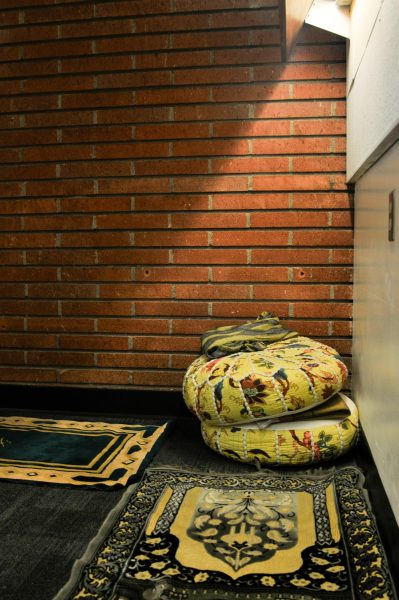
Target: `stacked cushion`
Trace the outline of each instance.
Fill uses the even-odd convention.
[[[183,385],[183,395],[188,408],[200,419],[202,432],[205,442],[220,453],[245,462],[258,462],[271,465],[284,464],[303,464],[316,462],[342,454],[354,441],[358,427],[356,407],[349,399],[345,398],[347,416],[337,423],[326,423],[334,428],[326,434],[326,424],[311,421],[297,430],[297,424],[284,423],[285,429],[281,430],[275,419],[292,417],[293,421],[302,413],[314,409],[336,395],[341,389],[347,375],[347,370],[339,355],[330,347],[305,337],[299,336],[269,344],[266,349],[253,352],[240,352],[211,360],[204,354],[191,364],[186,373]]]

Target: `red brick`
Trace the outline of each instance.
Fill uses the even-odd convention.
[[[169,328],[168,321],[165,319],[151,319],[132,317],[126,318],[102,318],[98,319],[98,331],[101,333],[122,333],[126,334],[155,333],[163,334],[168,332]]]
[[[174,121],[206,121],[236,119],[249,119],[251,108],[249,104],[241,104],[227,103],[225,104],[207,104],[195,106],[188,105],[188,106],[181,105],[174,107]]]
[[[93,151],[92,147],[88,145],[74,145],[68,146],[59,144],[58,146],[44,146],[36,148],[32,147],[22,149],[21,154],[22,160],[29,162],[76,160],[82,160],[91,158]]]
[[[157,35],[131,35],[127,37],[118,37],[99,40],[96,43],[96,53],[126,53],[150,51],[164,50],[169,48],[169,34],[159,34]]]
[[[28,331],[47,332],[70,332],[85,333],[94,331],[94,320],[86,318],[76,319],[78,318],[60,317],[32,317],[27,319],[27,327]]]
[[[20,131],[9,131],[2,134],[1,141],[1,145],[6,146],[23,146],[31,144],[34,145],[55,143],[57,140],[57,135],[56,131],[50,130],[46,131],[46,130],[37,131],[24,129]]]
[[[22,351],[0,350],[0,364],[4,366],[7,365],[23,365],[25,362],[25,353]]]
[[[108,180],[99,180],[98,186],[100,194],[124,194],[147,193],[155,193],[170,192],[170,180],[167,178],[156,177],[158,178],[138,177],[133,178],[125,177],[127,178],[117,180],[112,178]]]
[[[0,333],[0,346],[3,348],[19,348],[23,349],[36,348],[55,348],[56,346],[57,340],[55,335],[46,335],[42,334],[40,335],[28,333]]]
[[[46,351],[32,351],[27,353],[27,364],[36,366],[40,365],[45,366],[60,366],[64,367],[69,366],[94,366],[94,356],[92,353],[84,352],[68,352]]]
[[[8,299],[24,297],[25,295],[25,288],[24,284],[9,283],[9,284],[5,283],[0,286],[0,298],[6,298]]]
[[[200,335],[206,331],[228,324],[231,325],[232,323],[230,320],[227,324],[225,320],[220,320],[208,318],[206,319],[204,318],[193,320],[185,318],[184,319],[174,318],[172,321],[172,330],[173,334],[181,334],[185,335],[190,334]]]
[[[14,180],[21,181],[36,179],[47,179],[54,178],[56,174],[56,169],[55,165],[49,164],[37,166],[38,165],[28,166],[24,165],[10,166],[6,166],[0,167],[0,180],[5,180],[10,181]]]
[[[350,321],[337,321],[333,322],[333,329],[332,334],[336,336],[342,336],[351,337],[352,335],[352,322]]]
[[[326,79],[328,80],[332,78],[335,72],[334,69],[335,65],[327,64],[315,64],[311,65],[307,64],[282,64],[284,65],[263,66],[254,68],[254,81],[289,81],[313,79],[321,80]]]
[[[342,267],[332,266],[330,267],[295,267],[293,271],[293,277],[294,281],[305,283],[310,281],[313,282],[352,282],[352,268],[348,267]]]
[[[343,156],[310,156],[306,157],[293,157],[293,170],[296,172],[305,172],[307,171],[312,172],[319,171],[323,172],[334,171],[344,171],[346,167],[346,158]]]
[[[131,211],[131,201],[130,197],[126,198],[120,197],[109,197],[105,198],[97,197],[86,198],[70,198],[60,199],[61,212],[91,212],[93,213],[106,212]]]
[[[27,42],[47,40],[57,38],[57,25],[38,25],[34,27],[25,26],[9,27],[1,30],[0,35],[0,44],[16,44],[22,42]]]
[[[73,58],[65,58],[60,61],[60,70],[62,73],[75,72],[87,72],[94,73],[98,71],[100,72],[118,70],[127,70],[132,68],[132,57],[128,55],[119,55],[117,56],[89,56]]]
[[[216,282],[246,282],[250,283],[254,282],[275,281],[288,281],[288,269],[285,267],[232,267],[214,267],[212,271],[212,280]]]
[[[167,106],[136,106],[132,108],[118,108],[118,107],[107,109],[102,108],[97,111],[97,117],[98,123],[125,123],[129,125],[133,123],[146,122],[152,122],[150,123],[165,121],[169,120],[170,110]]]
[[[252,80],[252,76],[250,67],[220,67],[222,68],[210,67],[212,68],[181,69],[177,70],[174,77],[174,80],[177,85],[201,84],[207,84],[240,83],[248,83]]]
[[[130,284],[104,284],[100,286],[100,298],[128,298],[132,299],[139,298],[172,298],[172,284],[134,283]]]
[[[71,265],[94,264],[96,261],[96,254],[94,250],[83,250],[79,249],[67,250],[63,250],[58,248],[53,250],[34,250],[26,252],[26,259],[28,264],[55,265],[60,265],[65,266],[71,264]]]
[[[304,284],[300,285],[292,285],[289,287],[285,285],[267,284],[269,285],[254,285],[253,296],[255,300],[263,299],[280,300],[330,300],[330,285],[308,285]]]
[[[134,213],[136,214],[107,215],[97,216],[96,219],[97,229],[162,229],[167,228],[168,224],[167,215],[162,215],[140,214]]]
[[[96,8],[96,16],[101,17],[132,16],[147,15],[153,13],[162,13],[171,11],[171,0],[158,0],[155,6],[152,0],[142,0],[138,3],[133,3],[129,0],[123,0],[121,1],[115,1],[109,4],[99,4]]]
[[[85,282],[94,281],[131,281],[131,267],[119,267],[91,266],[89,267],[61,267],[61,279],[64,281],[87,281]]]
[[[5,314],[37,315],[57,315],[58,311],[57,301],[37,301],[30,299],[18,300],[12,299],[14,300],[0,301],[0,313]]]
[[[353,290],[352,285],[334,285],[333,288],[333,293],[334,299],[345,300],[352,300],[353,294]]]
[[[252,264],[285,264],[289,265],[302,264],[327,264],[329,257],[329,250],[325,249],[281,248],[277,249],[253,249],[251,255]]]
[[[129,161],[116,161],[96,162],[92,161],[88,162],[81,161],[78,163],[68,163],[60,165],[60,176],[63,178],[87,178],[103,176],[104,177],[122,177],[131,175],[131,166]]]
[[[353,243],[353,234],[351,230],[328,230],[324,231],[293,231],[293,245],[296,246],[351,246]]]
[[[332,213],[332,221],[331,225],[334,227],[353,227],[354,223],[353,221],[354,217],[352,211],[337,211]]]
[[[174,156],[205,156],[233,154],[236,155],[247,155],[249,146],[247,140],[236,140],[232,146],[231,140],[202,140],[194,141],[186,140],[184,141],[174,141],[173,144],[172,151]]]
[[[136,246],[176,247],[203,246],[208,246],[208,233],[204,231],[192,232],[176,231],[150,232],[139,232],[135,234],[135,242]]]
[[[22,229],[22,219],[19,217],[0,217],[0,231],[17,231]]]
[[[218,0],[216,3],[215,0],[201,0],[201,10],[206,10],[211,11],[216,10],[248,8],[257,9],[255,8],[277,7],[277,0]],[[198,0],[176,0],[172,7],[176,11],[189,11],[198,10]]]
[[[173,33],[172,48],[177,49],[206,48],[213,48],[231,46],[246,46],[250,45],[250,32],[247,30],[239,30],[221,31],[214,31],[182,33]]]
[[[243,136],[246,138],[256,136],[285,136],[290,135],[290,125],[289,121],[279,120],[281,121],[273,120],[265,121],[258,120],[260,121],[247,121],[227,122],[215,123],[213,129],[213,133],[215,137],[230,137],[239,138]]]
[[[170,352],[191,351],[199,351],[200,347],[200,342],[197,337],[181,336],[174,336],[171,335],[167,336],[135,336],[133,343],[133,349],[141,351],[160,351],[158,352],[166,351]]]
[[[61,233],[61,247],[107,247],[130,246],[130,237],[128,232],[118,232],[94,231],[93,232],[77,233]]]
[[[137,267],[136,272],[136,277],[137,281],[162,282],[196,281],[208,281],[208,268],[198,266],[194,268],[192,267],[184,267],[180,266],[176,267],[163,267],[156,266],[152,267]]]
[[[93,115],[92,111],[82,111],[77,112],[75,111],[55,111],[57,112],[48,111],[44,113],[37,112],[28,114],[25,115],[25,121],[26,127],[44,127],[68,125],[68,126],[77,125],[85,125],[93,123]]]
[[[99,353],[97,356],[97,365],[100,367],[134,368],[166,368],[169,364],[168,355],[159,353],[149,354],[135,354],[127,353],[129,354],[119,353]]]
[[[332,252],[332,263],[335,264],[345,264],[352,265],[353,263],[353,249],[333,249]]]
[[[0,233],[0,248],[23,248],[48,247],[50,248],[55,246],[56,237],[55,234],[43,233]]]
[[[288,102],[258,103],[254,108],[254,114],[255,118],[276,118],[321,117],[331,117],[334,113],[335,105],[340,103],[329,100],[308,100],[302,101],[292,100]],[[340,104],[344,103],[342,100]]]
[[[129,373],[125,371],[115,371],[117,370],[108,371],[95,369],[91,370],[85,370],[74,370],[62,371],[59,376],[61,384],[62,383],[106,384],[117,385],[129,384]]]
[[[176,297],[178,300],[183,299],[197,300],[198,299],[214,299],[218,300],[229,299],[248,299],[250,298],[248,285],[221,285],[212,283],[212,284],[181,284],[176,285]],[[179,301],[178,306],[181,305]],[[206,316],[207,312],[204,313]]]
[[[290,137],[284,138],[272,138],[254,139],[252,142],[252,154],[287,154],[291,155],[296,154],[322,154],[331,152],[332,145],[332,141],[330,138],[320,137],[298,137],[294,138]]]
[[[173,263],[180,264],[190,264],[197,265],[202,264],[206,265],[215,264],[247,264],[247,252],[243,249],[217,249],[211,248],[209,249],[179,249],[173,250]]]
[[[324,227],[328,225],[328,214],[324,211],[264,211],[266,212],[255,213],[251,213],[251,227],[272,227],[279,228],[290,227],[294,228],[315,227]]]
[[[6,316],[0,316],[0,331],[24,331],[24,317]]]
[[[284,317],[288,315],[288,303],[284,302],[272,302],[268,301],[266,306],[264,303],[250,301],[252,302],[217,302],[213,303],[213,307],[212,314],[216,317],[237,317],[254,319],[257,315],[266,310],[279,315],[279,317]]]
[[[39,284],[29,284],[29,297],[36,298],[54,298],[58,299],[67,298],[96,298],[96,287],[92,284],[80,284],[58,283],[47,284],[41,283]]]
[[[115,89],[120,88],[151,87],[154,85],[154,79],[159,86],[171,85],[172,81],[172,77],[170,71],[156,71],[152,72],[142,71],[134,71],[136,72],[120,73],[111,73],[103,75],[98,75],[96,79],[98,88],[110,88]]]
[[[300,174],[296,175],[276,175],[270,174],[268,175],[255,175],[253,178],[253,190],[257,191],[262,190],[268,191],[271,190],[286,190],[290,191],[303,190],[329,190],[331,186],[330,176],[322,174],[314,175],[313,174],[305,175]]]
[[[89,37],[106,36],[110,35],[110,29],[108,21],[100,20],[92,20],[84,24],[84,29],[85,35]],[[71,23],[69,24],[64,24],[60,25],[59,38],[78,38],[82,36],[82,23]],[[112,20],[112,35],[124,34],[128,34],[132,32],[132,23],[126,19],[121,20]]]
[[[57,281],[57,269],[52,267],[33,267],[19,266],[17,267],[0,267],[0,281],[22,281],[26,282],[31,281]]]
[[[230,158],[212,159],[211,164],[211,169],[213,173],[243,173],[274,172],[289,172],[289,162],[287,157],[276,157],[266,157]]]
[[[260,194],[253,193],[249,194],[245,193],[239,194],[231,194],[213,195],[212,205],[215,210],[245,210],[284,209],[289,207],[289,197],[288,193],[278,193],[269,192]]]
[[[167,264],[169,261],[169,251],[165,249],[166,250],[155,249],[157,250],[144,249],[140,250],[132,249],[121,250],[115,249],[109,250],[98,250],[97,252],[99,264],[114,264],[112,265],[120,264],[135,265],[144,264]]]
[[[53,230],[57,231],[64,230],[68,230],[91,229],[93,225],[93,217],[91,216],[73,215],[75,216],[57,215],[52,216],[44,215],[38,216],[27,216],[24,220],[24,225],[26,230]]]
[[[205,302],[172,302],[146,301],[144,302],[136,302],[136,314],[140,316],[183,316],[185,315],[192,318],[208,315],[208,304]],[[153,329],[151,333],[157,333],[157,329]],[[167,326],[165,332],[169,331]]]
[[[132,384],[139,386],[154,386],[158,388],[165,388],[169,389],[173,386],[179,389],[182,387],[184,372],[168,371],[142,371],[132,372]]]
[[[268,35],[270,36],[269,43],[274,45],[258,47],[254,46],[254,47],[249,46],[241,48],[218,49],[214,50],[214,64],[233,64],[231,65],[242,64],[271,63],[280,62],[281,58],[281,52],[280,48],[277,44],[279,43],[279,34],[278,30],[268,30]]]
[[[42,22],[77,20],[86,19],[90,19],[94,17],[94,7],[86,4],[77,4],[79,5],[65,6],[59,6],[61,7],[54,6],[43,8],[36,7],[31,9],[25,9],[24,14],[24,22],[34,24]]]
[[[209,229],[209,225],[211,225],[212,229],[241,228],[246,227],[246,217],[245,213],[226,212],[220,213],[212,212],[211,214],[197,213],[179,213],[172,215],[172,228],[183,229]]]
[[[352,315],[352,305],[348,303],[338,303],[332,301],[328,303],[319,302],[319,303],[312,302],[314,303],[306,302],[294,304],[294,313],[295,317],[327,318],[331,319],[340,318],[350,319]]]
[[[212,176],[206,177],[180,177],[174,179],[174,192],[211,192],[234,191],[247,191],[248,182],[246,176],[237,176],[229,175],[221,177],[216,175]]]
[[[212,59],[211,51],[205,50],[188,52],[170,52],[141,54],[135,56],[136,69],[151,69],[168,68],[172,69],[180,67],[187,67],[191,66],[195,67],[211,65]]]
[[[169,154],[169,142],[144,142],[140,143],[134,142],[130,142],[126,144],[98,144],[96,147],[96,158],[101,159],[108,158],[133,158],[156,157],[167,157]]]
[[[289,85],[284,83],[279,83],[275,84],[255,84],[244,86],[223,86],[213,89],[213,97],[214,101],[219,102],[227,101],[233,97],[236,101],[256,101],[260,100],[265,101],[271,101],[287,99],[289,98]],[[297,91],[298,97],[300,97],[301,89],[300,87]],[[334,84],[326,84],[331,86]]]
[[[230,232],[218,231],[214,232],[212,238],[212,244],[215,246],[232,246],[230,247],[241,246],[247,247],[256,246],[273,246],[278,245],[285,246],[288,242],[288,232],[284,231],[257,231],[255,236],[253,231],[248,230],[239,232],[235,231]]]
[[[294,122],[294,136],[309,135],[343,135],[346,131],[346,126],[345,119],[341,118],[331,118],[327,119],[319,119],[299,120]]]
[[[43,181],[39,182],[29,182],[26,186],[27,195],[34,196],[51,196],[76,195],[87,194],[89,195],[93,193],[93,181],[88,181],[77,180],[75,181],[53,181],[47,182]]]
[[[2,264],[5,265],[19,265],[23,264],[24,260],[24,253],[21,251],[16,250],[15,252],[14,250],[6,251],[2,250],[1,255]]]
[[[103,350],[109,351],[116,350],[129,350],[129,340],[127,336],[115,336],[93,335],[60,335],[59,345],[61,349],[84,350],[94,350],[92,351]]]
[[[52,58],[66,56],[91,54],[92,45],[90,40],[57,40],[55,35],[55,39],[50,42],[43,42],[39,44],[28,44],[23,46],[23,58],[26,59],[42,58],[47,57]]]
[[[118,141],[132,141],[132,132],[130,127],[120,126],[96,125],[84,127],[69,127],[62,130],[62,135],[63,143],[85,142]]]
[[[44,369],[39,370],[26,368],[12,368],[8,367],[6,368],[0,367],[0,380],[4,382],[13,382],[42,383],[52,383],[56,382],[56,373],[54,370]]]
[[[207,210],[209,207],[209,198],[207,194],[185,195],[161,195],[153,196],[147,195],[135,198],[135,207],[137,211],[147,211],[151,212],[160,211],[176,211]]]
[[[133,97],[132,92],[128,91],[98,92],[93,90],[93,92],[71,93],[62,96],[62,108],[70,109],[73,108],[78,109],[82,108],[107,106],[111,105],[128,106],[133,103]]]
[[[94,87],[94,78],[90,75],[72,75],[70,76],[63,76],[46,78],[28,79],[23,80],[22,82],[24,93],[28,94],[32,93],[55,92],[78,90],[92,90]]]
[[[308,337],[327,336],[329,329],[329,325],[328,321],[309,320],[308,319],[304,321],[292,319],[286,319],[282,325],[297,332],[301,335]]]
[[[137,125],[135,129],[135,135],[136,139],[165,139],[198,138],[209,137],[209,127],[207,123],[194,124],[178,123],[168,123],[164,124],[156,125],[149,124]]]
[[[66,316],[84,315],[93,316],[132,316],[132,302],[126,301],[84,301],[80,300],[78,301],[63,301],[61,308],[62,314]]]
[[[157,160],[135,161],[135,172],[138,176],[157,175],[163,175],[198,174],[208,174],[208,159],[166,159],[162,161]]]
[[[290,57],[290,61],[301,62],[312,62],[335,61],[346,61],[346,52],[344,44],[324,45],[319,45],[303,46],[297,44]]]
[[[315,209],[327,209],[325,210],[334,209],[352,209],[352,199],[348,193],[334,193],[336,192],[324,193],[319,192],[311,193],[301,193],[293,193],[293,208],[306,209],[306,208]]]

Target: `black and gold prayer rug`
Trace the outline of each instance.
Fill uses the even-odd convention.
[[[33,482],[40,482],[79,486],[109,486],[126,485],[148,461],[168,427],[168,422],[157,425],[135,425],[64,420],[54,420],[11,416],[0,418],[0,478]]]
[[[76,563],[70,579],[54,600],[78,599],[95,600],[189,600],[193,598],[212,600],[277,599],[305,600],[394,599],[395,594],[374,519],[363,486],[363,476],[357,468],[347,467],[320,477],[266,474],[249,475],[203,474],[167,469],[148,469],[142,479],[122,500],[80,561]]]

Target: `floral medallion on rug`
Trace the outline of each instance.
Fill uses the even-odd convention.
[[[391,599],[395,597],[385,555],[364,489],[362,473],[357,468],[346,467],[319,477],[269,473],[252,475],[202,474],[171,469],[148,469],[139,483],[128,493],[88,549],[84,557],[75,564],[70,580],[54,599],[117,600],[187,600],[193,599],[222,600],[296,599],[307,600]]]
[[[124,485],[138,475],[139,471],[149,460],[167,430],[168,422],[157,425],[136,425],[64,420],[55,420],[12,416],[0,418],[0,478],[26,482],[63,484],[75,486],[89,486],[110,487]]]

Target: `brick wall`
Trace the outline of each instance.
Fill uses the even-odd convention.
[[[345,181],[345,44],[340,38],[312,28],[305,29],[289,63],[281,64],[278,0],[150,0],[112,1],[2,0],[0,39],[0,129],[0,214],[1,265],[0,270],[0,381],[13,383],[110,386],[180,389],[184,370],[198,353],[200,334],[209,328],[255,318],[262,310],[272,310],[288,326],[330,344],[349,357],[351,328],[352,209]]]

